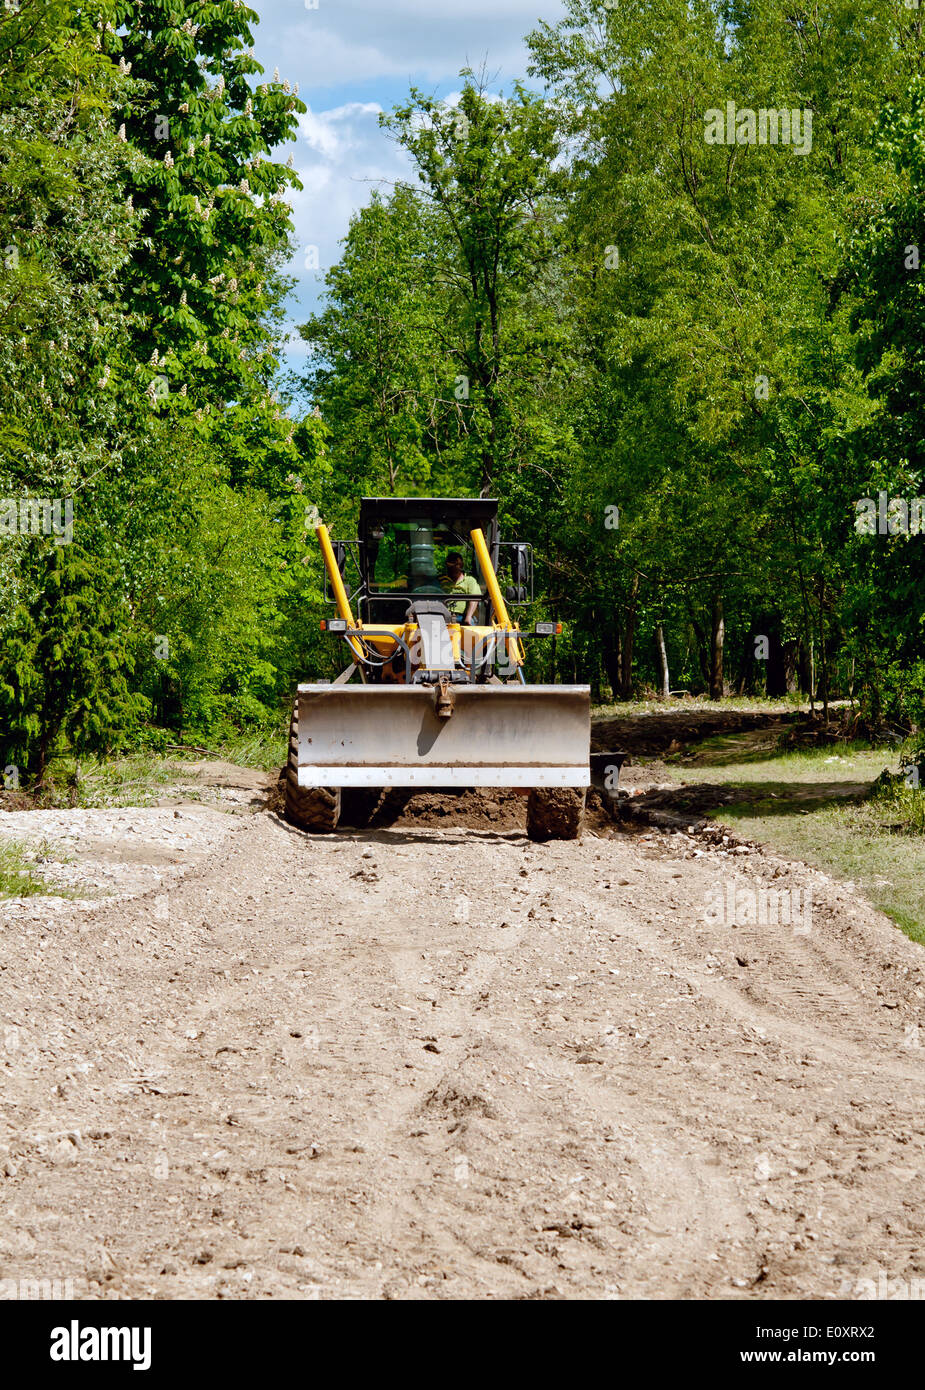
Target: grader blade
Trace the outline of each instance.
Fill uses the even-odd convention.
[[[590,694],[588,686],[458,684],[436,688],[420,685],[350,685],[305,684],[298,687],[298,786],[303,787],[466,787],[585,788],[589,786]]]

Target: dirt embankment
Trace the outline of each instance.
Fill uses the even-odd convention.
[[[592,751],[624,750],[632,756],[655,756],[668,752],[672,752],[721,734],[731,735],[758,731],[772,738],[784,735],[795,728],[808,727],[812,722],[804,712],[743,712],[719,707],[715,710],[654,710],[649,714],[597,718],[592,723]]]

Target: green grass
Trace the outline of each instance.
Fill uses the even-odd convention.
[[[898,771],[898,751],[855,744],[766,756],[753,761],[739,755],[726,763],[668,768],[671,779],[690,785],[700,783],[721,784],[739,790],[738,800],[710,814],[735,827],[745,838],[769,845],[787,855],[814,863],[841,879],[855,884],[913,940],[925,943],[925,794],[901,784],[872,799],[867,795],[882,770]]]
[[[259,769],[270,772],[276,771],[286,762],[288,753],[288,725],[287,728],[240,735],[234,739],[221,743],[216,750],[216,756],[222,760],[234,763],[239,766]]]
[[[13,841],[0,841],[0,898],[9,897],[24,897],[55,892],[34,871],[29,863],[28,852],[23,845]]]
[[[51,783],[40,800],[40,806],[55,808],[80,808],[145,806],[155,801],[184,775],[183,764],[176,760],[166,760],[154,754],[145,753],[103,762],[81,763],[79,778],[75,776],[76,768],[73,758],[58,758],[51,768]]]
[[[179,783],[187,784],[189,797],[198,799],[194,788],[188,786],[196,780],[189,763],[220,761],[248,768],[276,772],[286,762],[288,737],[286,732],[269,730],[211,744],[192,742],[182,745],[171,745],[166,754],[149,751],[103,761],[81,762],[79,778],[74,758],[68,755],[57,757],[51,767],[51,782],[40,802],[42,806],[54,808],[140,807],[150,805],[165,797]]]
[[[266,729],[213,740],[200,740],[190,735],[189,742],[181,745],[168,745],[169,757],[179,761],[225,761],[239,766],[275,772],[285,763],[288,751],[288,727],[278,729]]]

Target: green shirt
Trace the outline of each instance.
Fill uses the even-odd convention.
[[[444,576],[441,582],[450,594],[461,594],[476,598],[482,598],[481,589],[475,577],[464,573],[456,582],[450,585],[448,576]],[[446,604],[452,614],[458,616],[464,615],[467,607],[467,602],[450,603]]]

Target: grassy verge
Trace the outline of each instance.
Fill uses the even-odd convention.
[[[925,943],[925,819],[925,793],[907,788],[901,783],[870,799],[868,793],[884,767],[896,772],[899,762],[896,751],[856,744],[770,756],[745,753],[725,763],[714,762],[706,749],[705,766],[671,766],[670,775],[679,782],[722,784],[737,790],[736,801],[711,814],[736,828],[744,837],[769,845],[786,855],[815,863],[845,881],[853,882],[913,940]]]
[[[184,768],[178,760],[166,760],[154,754],[145,753],[98,763],[82,762],[79,778],[75,776],[76,768],[72,759],[60,758],[51,766],[51,781],[39,803],[43,808],[80,808],[145,806],[155,801],[183,776]]]
[[[261,731],[256,733],[242,734],[232,740],[221,743],[214,751],[214,756],[221,760],[230,762],[243,767],[254,768],[269,772],[275,772],[286,762],[288,751],[288,727],[277,731]]]
[[[34,871],[29,862],[25,848],[17,842],[9,841],[0,841],[0,898],[9,897],[23,897],[55,892]]]
[[[143,807],[156,803],[180,783],[195,783],[195,775],[190,769],[190,763],[218,761],[246,768],[275,773],[287,761],[287,732],[270,730],[241,736],[231,741],[217,741],[211,746],[194,743],[170,746],[166,753],[147,751],[100,762],[83,761],[78,777],[74,757],[65,755],[56,758],[50,768],[50,782],[38,805],[51,808]]]

